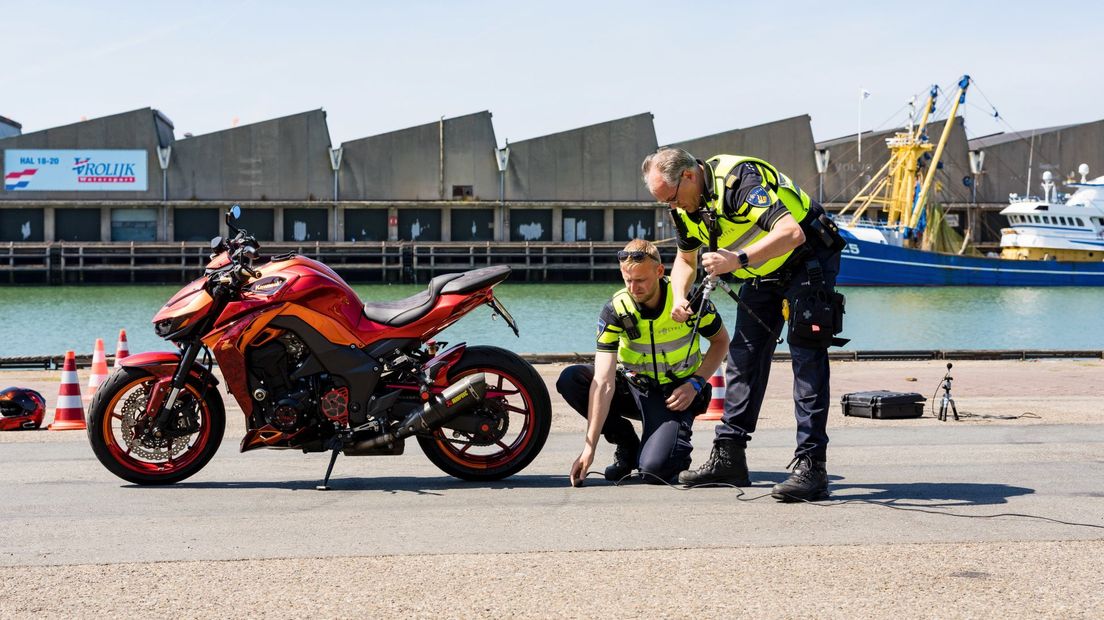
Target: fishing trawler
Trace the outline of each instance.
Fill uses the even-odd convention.
[[[919,124],[895,135],[886,141],[891,154],[888,161],[835,217],[846,242],[837,283],[841,285],[1000,286],[1104,286],[1104,177],[1076,184],[1077,192],[1067,197],[1058,193],[1051,177],[1044,175],[1044,197],[1011,197],[1010,206],[1000,212],[1010,218],[1011,228],[1002,230],[1002,255],[990,257],[969,252],[968,244],[945,224],[941,208],[926,201],[960,104],[965,102],[970,76],[963,76],[938,144],[933,145],[924,133],[931,113],[935,110],[936,88],[932,89]],[[886,220],[870,218],[867,212],[885,210]],[[926,171],[919,168],[926,161]]]

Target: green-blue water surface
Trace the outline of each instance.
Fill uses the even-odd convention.
[[[946,288],[845,288],[847,311],[844,335],[852,340],[846,349],[1104,349],[1104,327],[1100,322],[1104,288],[1048,288],[950,287]],[[91,353],[95,337],[104,339],[109,353],[113,352],[119,328],[126,328],[132,352],[172,348],[154,335],[150,319],[179,286],[120,285],[116,286],[0,287],[0,357],[61,353],[71,348],[80,353]],[[618,285],[614,284],[502,284],[495,290],[520,325],[521,336],[517,339],[502,320],[492,320],[489,308],[478,308],[438,337],[449,342],[496,344],[524,353],[593,352],[597,313]],[[354,287],[363,300],[396,300],[418,292],[424,287],[411,285],[360,285]],[[727,324],[731,324],[737,306],[720,292],[715,298]]]

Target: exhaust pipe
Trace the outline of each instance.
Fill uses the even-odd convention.
[[[420,432],[432,430],[455,417],[469,411],[482,402],[486,391],[485,377],[484,373],[477,373],[454,385],[448,387],[441,394],[435,395],[424,405],[422,410],[416,411],[408,416],[396,431],[355,443],[350,449],[358,452],[382,447]]]

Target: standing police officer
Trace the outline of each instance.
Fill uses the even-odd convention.
[[[645,240],[633,239],[617,254],[625,286],[604,306],[599,316],[595,365],[571,365],[560,374],[556,388],[569,405],[589,421],[583,450],[572,466],[569,477],[574,487],[582,484],[593,461],[599,433],[616,446],[614,462],[604,472],[606,480],[619,481],[639,467],[648,482],[673,481],[679,473],[689,468],[693,418],[707,408],[713,389],[704,377],[716,371],[727,350],[728,334],[712,305],[708,303],[694,322],[672,320],[676,299],[656,246]],[[643,440],[639,439],[628,418],[643,420]],[[710,346],[703,358],[699,346],[699,337],[707,338]]]
[[[842,329],[842,297],[834,293],[843,241],[822,207],[770,164],[752,157],[720,155],[701,162],[683,149],[663,148],[643,160],[642,176],[653,197],[669,206],[677,233],[679,252],[673,265],[671,278],[676,299],[672,318],[686,321],[692,311],[686,297],[695,276],[698,249],[707,246],[701,262],[709,277],[729,273],[744,281],[726,371],[727,386],[724,413],[709,460],[697,470],[682,472],[678,481],[690,485],[724,482],[740,486],[750,485],[744,450],[756,426],[768,379],[773,354],[787,309],[791,315],[789,341],[792,360],[797,441],[791,477],[773,487],[772,496],[783,501],[826,499],[828,492],[826,461],[829,378],[828,346],[846,342],[832,337]]]

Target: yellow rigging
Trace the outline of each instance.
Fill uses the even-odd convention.
[[[840,212],[840,216],[846,215],[854,206],[854,212],[846,226],[851,227],[856,226],[870,205],[875,204],[887,212],[886,225],[900,230],[915,229],[919,222],[939,162],[954,125],[959,105],[965,101],[965,94],[971,80],[967,74],[961,78],[953,104],[937,146],[932,144],[925,134],[931,112],[935,111],[935,101],[938,90],[934,85],[931,89],[919,125],[914,129],[910,126],[907,131],[897,133],[886,141],[890,154],[889,160],[881,168]],[[920,161],[935,148],[918,193]],[[931,249],[933,218],[929,217],[923,244],[925,249]]]

